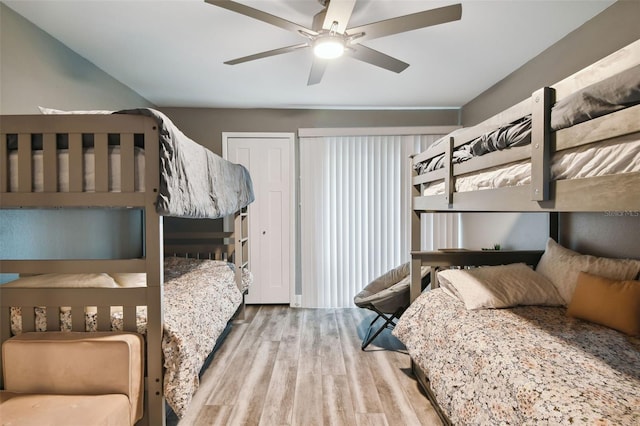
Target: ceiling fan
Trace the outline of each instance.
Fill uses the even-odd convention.
[[[324,9],[315,15],[310,29],[276,16],[231,0],[204,0],[208,3],[267,23],[297,33],[308,40],[302,43],[263,52],[227,61],[224,63],[232,65],[312,47],[314,52],[314,57],[307,85],[319,84],[330,60],[338,57],[344,54],[358,60],[398,73],[406,69],[409,64],[365,46],[360,42],[453,21],[461,19],[462,8],[461,4],[457,4],[438,8],[355,27],[347,28],[356,0],[318,0]]]

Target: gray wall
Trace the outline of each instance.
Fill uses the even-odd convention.
[[[34,25],[0,2],[0,114],[39,114],[38,106],[67,110],[117,109],[152,106],[154,105]],[[459,124],[459,109],[434,110],[380,111],[268,109],[222,109],[176,108],[161,108],[188,136],[221,155],[221,133],[238,131],[283,132],[293,132],[302,127],[420,126]]]
[[[0,210],[0,251],[3,259],[85,259],[138,258],[143,256],[143,248],[141,243],[142,229],[139,225],[143,219],[142,211],[134,209],[95,209],[88,214],[87,209],[52,209],[45,212],[33,209]]]
[[[549,215],[544,213],[463,213],[460,218],[460,239],[461,247],[476,250],[483,248],[489,248],[498,243],[503,250],[534,250],[544,248],[546,242],[549,235]]]
[[[551,85],[640,38],[640,0],[622,0],[615,3],[577,29],[570,33],[558,42],[462,107],[462,125],[469,126],[476,124],[530,96],[532,92],[542,87]]]
[[[640,259],[640,211],[611,211],[599,213],[584,213],[562,214],[559,219],[560,241],[565,246],[582,253],[600,256]]]
[[[118,109],[134,106],[151,106],[152,104],[23,18],[5,5],[0,3],[0,114],[39,114],[38,106],[66,109]],[[27,255],[37,258],[81,258],[140,257],[142,252],[140,241],[142,215],[137,211],[131,210],[57,211],[25,210],[0,210],[0,257],[6,259],[21,257]],[[14,275],[0,275],[0,282],[11,279]]]
[[[551,85],[640,38],[640,1],[634,0],[617,2],[571,33],[467,104],[462,107],[462,125],[471,126],[488,118],[529,96],[534,91],[542,87]],[[494,214],[468,214],[462,214],[461,220],[463,236],[462,246],[472,248],[486,247],[493,243],[500,243],[504,248],[521,249],[543,248],[548,232],[548,214],[532,214],[524,215],[508,213]],[[613,218],[600,215],[580,215],[579,226],[571,226],[572,230],[589,233],[590,226],[595,227],[599,220],[608,230],[612,223],[622,223]],[[592,247],[592,243],[586,243],[585,247],[580,246],[577,235],[569,242],[577,249]],[[566,214],[566,223],[573,223]]]
[[[151,103],[22,17],[0,2],[0,114],[39,114],[38,106],[60,109],[116,109],[151,106]]]
[[[315,110],[281,109],[219,109],[162,107],[161,109],[187,135],[218,154],[222,154],[221,132],[296,132],[300,128],[353,127],[386,127],[409,126],[454,125],[458,124],[459,110],[455,109],[431,110]]]

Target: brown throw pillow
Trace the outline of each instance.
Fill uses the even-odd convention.
[[[576,288],[567,311],[567,315],[600,324],[617,330],[632,336],[640,336],[640,281],[628,280],[614,280],[586,273],[579,272]]]

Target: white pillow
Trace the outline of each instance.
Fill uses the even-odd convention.
[[[563,247],[550,238],[547,242],[545,251],[535,270],[548,278],[555,286],[567,305],[571,302],[576,285],[579,272],[584,272],[614,280],[634,280],[640,272],[640,261],[629,259],[616,259],[584,255]]]
[[[540,305],[555,306],[562,305],[563,301],[552,282],[523,263],[495,266],[488,266],[471,269],[450,269],[439,272],[438,277],[440,285],[451,294],[463,301],[468,310],[491,308],[505,308],[523,305]]]
[[[49,115],[64,115],[87,114],[111,114],[115,111],[105,110],[78,110],[68,111],[50,108],[39,106],[38,108],[42,114]]]

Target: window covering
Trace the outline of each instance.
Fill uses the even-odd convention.
[[[340,307],[353,307],[353,297],[373,279],[409,259],[410,239],[410,202],[409,191],[411,174],[409,155],[422,151],[443,134],[417,135],[385,135],[332,136],[300,137],[300,203],[302,306],[327,308]],[[453,247],[457,241],[457,218],[441,218],[439,213],[431,222],[431,227],[423,225],[422,247]],[[443,225],[453,229],[440,230]]]

